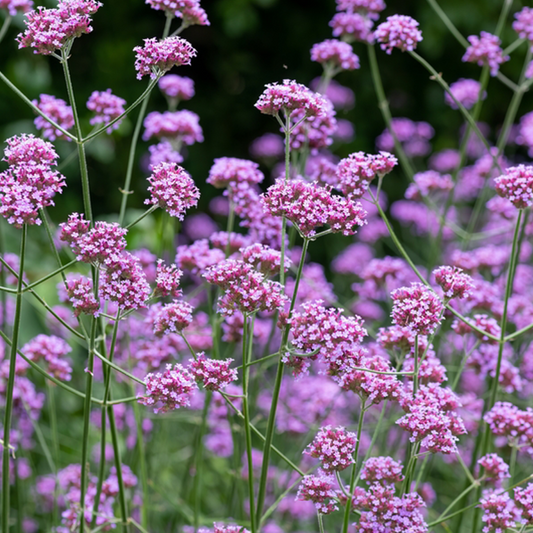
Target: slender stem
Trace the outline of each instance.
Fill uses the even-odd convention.
[[[415,171],[410,161],[396,135],[392,127],[392,117],[383,87],[375,52],[375,45],[371,44],[368,44],[367,48],[372,77],[374,86],[378,100],[378,106],[380,109],[384,120],[393,138],[396,152],[401,163],[402,167],[408,178],[411,182]]]
[[[3,425],[3,436],[2,491],[2,533],[9,533],[10,515],[10,494],[9,477],[11,424],[13,408],[13,398],[18,340],[21,322],[22,298],[23,275],[24,271],[26,242],[27,238],[27,226],[25,223],[22,228],[20,251],[20,259],[17,283],[17,294],[16,299],[9,367],[9,372],[5,394],[5,409]]]
[[[472,483],[457,496],[439,516],[433,523],[437,524],[446,517],[451,509],[463,498],[473,489],[478,486],[478,483]]]
[[[319,512],[317,512],[318,523],[319,527],[319,532],[321,533],[325,533],[323,522],[322,514]]]
[[[146,459],[143,429],[142,424],[142,414],[139,408],[138,402],[134,402],[133,407],[136,425],[137,441],[138,454],[139,458],[141,474],[142,502],[140,513],[141,511],[141,523],[145,530],[148,526],[149,520],[149,500],[148,477],[147,463]],[[131,385],[133,394],[135,392],[135,388],[133,382]]]
[[[10,25],[12,19],[11,15],[7,14],[6,18],[0,29],[0,42],[2,41]]]
[[[42,117],[48,122],[56,129],[60,131],[64,135],[74,141],[79,142],[76,136],[66,130],[54,121],[43,112],[25,96],[23,92],[18,89],[1,71],[0,73],[0,79],[22,100],[38,114]]]
[[[414,348],[414,365],[413,388],[413,399],[415,398],[418,390],[418,384],[419,378],[418,374],[419,370],[418,343],[418,334],[415,335]]]
[[[27,285],[23,289],[23,293],[39,285],[53,277],[54,277],[58,274],[60,274],[70,267],[79,262],[77,260],[73,260],[63,265],[57,269],[47,275],[32,283]]]
[[[346,504],[343,520],[343,524],[342,533],[347,533],[348,529],[350,513],[352,509],[352,501],[355,488],[355,482],[358,463],[358,456],[365,411],[365,404],[364,400],[361,400],[361,405],[358,423],[356,447],[353,455],[354,459],[351,470],[350,477],[349,493]]]
[[[436,0],[427,0],[430,5],[448,29],[461,45],[465,48],[469,47],[469,43],[466,38],[462,35],[442,9],[439,5]]]
[[[68,58],[62,49],[62,59],[61,63],[63,68],[69,102],[72,108],[76,138],[78,145],[78,150],[80,169],[84,210],[86,220],[90,221],[91,225],[94,223],[92,213],[87,163],[85,153],[85,147],[80,141],[82,137],[81,126],[77,110],[73,87],[68,64]]]
[[[266,492],[266,484],[271,450],[275,426],[276,413],[283,376],[284,368],[284,364],[281,357],[279,357],[275,381],[272,395],[272,399],[265,437],[265,444],[263,450],[263,460],[259,485],[256,516],[261,518]],[[309,239],[304,239],[302,250],[289,311],[289,318],[294,308],[301,278],[306,255],[309,243]],[[283,330],[279,353],[284,353],[286,347],[288,343],[289,333],[290,329],[287,325]],[[282,263],[281,273],[283,271],[283,258]]]
[[[248,477],[249,504],[250,508],[250,517],[251,533],[257,533],[257,528],[256,517],[261,517],[260,513],[255,514],[254,484],[252,446],[252,438],[250,424],[249,401],[249,369],[247,364],[249,359],[248,349],[248,335],[253,335],[253,332],[248,331],[248,314],[243,312],[243,337],[242,341],[243,351],[243,399],[243,408],[245,432],[246,450],[247,457]]]

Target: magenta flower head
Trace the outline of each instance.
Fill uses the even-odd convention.
[[[111,89],[107,89],[106,91],[94,91],[89,98],[87,102],[87,108],[95,113],[95,115],[90,121],[90,125],[105,124],[113,120],[119,116],[124,112],[125,100],[111,93]],[[107,129],[108,134],[119,127],[121,120],[120,120]]]
[[[393,301],[392,316],[394,323],[399,326],[404,326],[408,327],[416,333],[424,335],[433,333],[442,320],[442,312],[444,308],[442,302],[432,290],[420,283],[411,283],[411,287],[403,287],[395,290],[390,294]]]
[[[47,94],[41,94],[38,99],[31,102],[36,106],[46,115],[52,119],[64,129],[68,130],[74,126],[74,121],[72,108],[63,100]],[[42,136],[46,139],[53,141],[57,139],[61,139],[70,141],[71,139],[65,136],[61,131],[56,129],[46,120],[39,115],[34,121],[35,126],[38,130],[42,130]]]
[[[461,79],[456,82],[450,84],[450,90],[454,98],[467,109],[471,109],[475,105],[480,97],[483,101],[486,97],[486,90],[480,96],[481,86],[478,81],[471,79]],[[445,103],[454,109],[459,109],[453,98],[447,93],[445,93]]]
[[[148,114],[145,119],[143,124],[145,129],[143,136],[143,140],[148,140],[154,137],[162,139],[174,140],[176,145],[182,144],[191,145],[197,142],[203,142],[203,134],[201,126],[199,124],[199,116],[194,112],[187,110],[180,110],[178,111],[168,111],[161,113],[155,111]]]
[[[163,162],[155,166],[152,170],[152,175],[147,179],[150,183],[148,190],[151,194],[151,198],[145,200],[145,204],[157,205],[168,212],[171,216],[176,217],[180,220],[183,220],[185,211],[191,207],[196,206],[200,195],[199,191],[192,179],[183,168],[173,163],[167,163]]]
[[[386,51],[387,54],[391,54],[393,48],[397,48],[403,51],[413,51],[416,47],[418,42],[422,41],[422,32],[418,29],[419,23],[411,17],[403,15],[394,15],[387,18],[385,22],[379,25],[374,33],[375,40],[380,43],[381,49]]]
[[[164,335],[172,333],[179,333],[188,326],[190,325],[193,319],[192,315],[193,307],[185,301],[174,301],[174,302],[164,305],[157,313],[154,319],[153,327],[153,331],[156,336],[161,337]]]
[[[303,478],[299,486],[296,500],[307,501],[312,501],[320,514],[329,514],[338,509],[335,502],[336,494],[333,489],[334,485],[334,478],[330,475],[324,473],[319,470],[316,475],[308,475]]]
[[[214,160],[214,163],[210,170],[206,182],[217,188],[236,187],[242,183],[254,184],[262,182],[264,178],[263,174],[259,169],[259,165],[252,161],[237,158],[223,157]]]
[[[501,457],[494,453],[490,453],[482,457],[478,460],[478,464],[485,469],[485,477],[493,481],[497,481],[501,482],[503,479],[511,477],[509,473],[509,465],[505,463]]]
[[[503,51],[500,46],[501,40],[496,36],[482,30],[480,37],[474,35],[467,37],[470,44],[461,61],[477,63],[480,66],[489,65],[491,76],[496,76],[500,65],[509,60],[509,56],[504,56]]]
[[[200,0],[146,0],[146,3],[156,10],[163,10],[168,14],[183,19],[184,26],[197,25],[210,25],[206,12],[200,5]]]
[[[441,266],[433,271],[435,278],[437,284],[442,288],[444,295],[447,299],[456,298],[465,298],[476,288],[470,275],[463,273],[461,268],[449,266]]]
[[[264,114],[275,115],[282,111],[288,116],[295,110],[304,110],[306,116],[319,116],[327,113],[327,102],[319,93],[314,93],[307,87],[292,80],[285,79],[282,84],[275,83],[266,85],[266,88],[254,106]]]
[[[339,427],[332,429],[330,425],[320,428],[312,443],[305,449],[303,453],[320,460],[322,469],[326,472],[342,471],[355,462],[353,456],[355,450],[357,439],[356,434],[348,431],[343,427]]]
[[[509,200],[517,209],[523,209],[533,205],[533,166],[523,164],[505,169],[504,174],[495,179],[495,188],[498,195]]]
[[[196,361],[193,359],[190,360],[190,369],[196,380],[203,383],[205,389],[213,391],[218,391],[224,388],[232,382],[238,379],[238,374],[237,369],[231,369],[230,366],[234,359],[217,360],[207,358],[203,352],[198,354]]]
[[[514,497],[516,506],[520,509],[521,515],[523,519],[527,525],[533,525],[533,483],[529,483],[525,488],[521,487],[514,488]]]
[[[137,70],[137,79],[141,79],[144,75],[149,75],[152,80],[169,70],[174,66],[190,65],[192,58],[196,56],[197,52],[188,41],[179,37],[175,36],[159,41],[155,38],[145,39],[143,47],[136,47],[132,50],[136,53],[135,69]]]
[[[194,81],[190,78],[173,74],[167,74],[160,79],[158,83],[159,88],[164,95],[168,98],[176,101],[189,100],[195,95],[194,85]]]
[[[328,64],[340,70],[354,70],[360,67],[358,55],[354,54],[351,44],[335,39],[329,39],[320,43],[314,44],[311,50],[311,60],[323,64]]]
[[[513,28],[522,39],[526,39],[532,43],[533,43],[533,7],[523,7],[521,11],[517,12],[514,16],[516,20],[513,23]]]
[[[103,4],[95,0],[60,0],[57,9],[46,9],[40,6],[37,11],[30,11],[26,16],[26,31],[18,35],[19,48],[32,47],[36,54],[49,55],[69,45],[73,39],[92,31],[90,16],[95,13]]]
[[[379,13],[385,9],[385,2],[382,0],[336,0],[337,6],[337,11],[346,11],[349,13],[359,13],[371,19],[375,20],[379,17]]]
[[[192,373],[181,365],[177,363],[172,369],[172,365],[168,364],[165,373],[147,374],[144,380],[146,387],[146,395],[138,398],[139,403],[148,406],[156,405],[154,413],[165,412],[189,405],[192,394],[197,388],[196,381]]]
[[[10,16],[14,17],[18,13],[26,13],[33,9],[33,0],[0,0],[0,9],[6,9]]]
[[[378,457],[372,457],[367,460],[361,470],[361,479],[365,480],[368,484],[374,483],[387,484],[392,484],[401,482],[405,478],[402,474],[403,466],[388,456],[380,456]]]
[[[503,532],[515,525],[515,504],[506,491],[502,493],[494,491],[489,491],[480,501],[480,506],[484,512],[482,519],[485,525],[483,529],[483,533],[496,532]]]

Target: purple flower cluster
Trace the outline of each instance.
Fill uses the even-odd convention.
[[[7,140],[7,146],[3,160],[8,162],[9,166],[6,170],[0,173],[0,214],[11,224],[19,229],[23,224],[40,225],[39,210],[50,205],[54,205],[53,198],[55,194],[60,193],[65,185],[65,178],[57,171],[52,169],[58,157],[52,145],[31,135],[22,134],[21,136],[15,136]]]
[[[375,155],[356,152],[341,160],[337,166],[336,171],[336,176],[339,182],[339,188],[348,198],[361,198],[366,192],[371,181],[377,176],[381,178],[390,172],[396,166],[398,161],[396,157],[389,153],[383,151]]]
[[[499,196],[506,198],[518,209],[524,209],[529,206],[533,205],[533,166],[520,164],[520,165],[506,168],[504,174],[495,179],[495,189]]]
[[[334,478],[329,474],[319,471],[316,475],[308,475],[303,477],[298,489],[297,500],[308,501],[313,502],[318,512],[324,515],[339,510],[335,502],[336,494],[334,488]]]
[[[434,130],[431,125],[426,122],[414,122],[407,118],[393,118],[391,122],[392,129],[397,139],[402,145],[407,155],[411,157],[422,157],[428,154],[432,150],[428,141],[434,136]],[[377,149],[393,152],[395,148],[394,139],[390,131],[387,128],[376,140]]]
[[[483,529],[483,533],[502,532],[515,525],[515,521],[514,504],[507,492],[502,493],[490,491],[480,500],[480,506],[483,511],[482,521],[486,524]]]
[[[24,345],[21,350],[28,358],[35,362],[42,360],[45,362],[48,372],[60,380],[70,381],[72,373],[72,369],[69,363],[69,359],[64,357],[71,351],[70,346],[62,339],[57,337],[41,334],[36,337]]]
[[[175,264],[168,266],[164,264],[163,260],[157,260],[156,278],[155,280],[156,286],[154,295],[162,297],[171,296],[174,298],[181,296],[182,292],[180,286],[180,280],[183,273]]]
[[[471,294],[475,287],[472,277],[464,273],[461,268],[449,266],[441,266],[433,271],[436,283],[440,286],[446,299],[458,298],[461,299],[466,297]]]
[[[292,80],[285,79],[282,83],[267,84],[265,89],[254,106],[264,114],[276,115],[282,110],[288,117],[294,110],[302,110],[306,116],[318,116],[327,113],[327,104],[324,98],[318,93],[314,93],[307,87]]]
[[[67,279],[66,290],[68,298],[74,309],[74,314],[77,318],[81,314],[89,314],[95,317],[99,316],[100,308],[100,304],[96,299],[93,290],[93,285],[92,280],[83,276]]]
[[[506,478],[510,478],[509,469],[509,465],[506,464],[501,457],[494,453],[490,453],[482,457],[478,460],[478,464],[485,469],[484,475],[491,481],[501,483]]]
[[[404,478],[402,472],[403,466],[390,457],[370,457],[364,464],[361,470],[361,479],[365,480],[368,484],[374,483],[387,484],[392,484],[401,482]]]
[[[455,101],[456,100],[467,109],[471,109],[481,97],[482,100],[486,98],[486,90],[480,96],[481,86],[478,81],[471,79],[461,79],[456,82],[450,84],[450,90],[453,96],[453,99],[446,91],[445,96],[445,103],[454,109],[458,109],[458,106]]]
[[[514,488],[514,495],[515,503],[521,514],[524,523],[529,526],[533,524],[533,483],[529,483],[525,488],[521,487]]]
[[[188,303],[184,301],[175,301],[158,308],[157,308],[155,316],[153,320],[153,331],[155,335],[159,337],[173,333],[178,333],[191,324],[193,318],[192,315],[193,307]]]
[[[26,14],[26,30],[17,37],[19,48],[32,47],[36,54],[50,55],[57,50],[61,50],[75,38],[92,31],[91,18],[103,4],[95,0],[59,0],[58,8],[54,9],[47,9],[39,6],[37,11],[31,11]]]
[[[137,72],[137,79],[141,79],[144,75],[149,75],[152,80],[163,74],[175,66],[190,65],[192,58],[196,56],[196,51],[188,41],[179,37],[175,36],[159,41],[154,38],[148,39],[144,39],[144,47],[137,46],[133,50],[136,54],[135,69]]]
[[[206,12],[200,5],[200,0],[146,0],[146,3],[156,10],[163,10],[168,14],[183,19],[183,23],[185,26],[196,25],[210,25]]]
[[[387,18],[386,22],[379,25],[374,33],[375,40],[380,43],[381,49],[386,51],[389,55],[395,47],[403,51],[413,51],[416,47],[418,42],[422,41],[422,32],[418,29],[419,23],[411,17],[403,15],[394,15]]]
[[[125,100],[113,94],[112,93],[110,88],[105,91],[94,91],[89,98],[87,102],[87,108],[95,113],[95,115],[90,121],[90,125],[101,124],[107,124],[124,113]],[[108,134],[119,127],[121,120],[120,120],[107,129]]]
[[[279,273],[281,269],[281,252],[264,245],[257,243],[240,249],[243,260],[251,265],[267,277],[270,277]],[[290,258],[286,257],[284,258],[284,270],[287,271],[291,264]]]
[[[251,265],[239,260],[228,259],[208,268],[203,276],[207,281],[223,289],[224,293],[218,303],[221,313],[226,316],[231,316],[237,309],[243,313],[253,313],[259,311],[275,311],[283,308],[288,301],[288,297],[283,294],[283,287],[279,283],[264,279],[262,274],[254,270]]]
[[[259,169],[259,165],[252,161],[236,158],[225,157],[216,159],[210,170],[206,182],[217,188],[235,188],[244,183],[252,184],[262,182],[264,178],[263,174]]]
[[[292,180],[287,182],[283,179],[279,179],[267,191],[262,197],[263,204],[266,212],[274,216],[284,216],[297,227],[298,231],[306,238],[313,238],[317,233],[317,229],[328,226],[332,233],[342,232],[345,236],[355,234],[358,228],[365,224],[366,211],[362,207],[360,203],[341,196],[333,195],[329,186],[322,187],[316,184],[309,184],[300,179]]]
[[[411,287],[404,287],[397,289],[390,294],[393,301],[392,316],[394,323],[399,326],[405,326],[411,329],[418,334],[426,335],[434,332],[442,320],[443,305],[439,298],[431,289],[420,283],[411,283]]]
[[[433,170],[429,170],[427,171],[416,173],[413,177],[414,183],[411,183],[405,193],[405,198],[410,200],[421,201],[432,193],[447,192],[451,191],[455,185],[450,174],[443,175]]]
[[[484,420],[489,426],[494,435],[499,436],[506,437],[513,446],[533,445],[533,408],[527,407],[524,411],[509,402],[496,402],[493,408],[485,414]]]
[[[517,12],[514,16],[516,20],[513,23],[513,28],[517,33],[521,39],[527,39],[530,43],[533,43],[533,7],[523,7],[521,11]]]
[[[504,56],[503,51],[500,45],[500,39],[496,36],[487,32],[482,31],[479,37],[472,35],[467,38],[470,44],[461,61],[477,63],[480,66],[488,65],[492,76],[496,76],[501,64],[509,60],[509,56]]]
[[[10,16],[14,17],[18,13],[26,13],[33,9],[33,0],[0,0],[0,9],[6,9]]]
[[[158,84],[159,88],[164,95],[177,103],[179,101],[191,99],[195,94],[194,85],[194,81],[190,78],[173,74],[168,74],[159,79]]]
[[[74,121],[72,108],[63,100],[47,94],[41,94],[38,100],[33,100],[32,103],[36,106],[47,116],[64,129],[68,130],[74,126]],[[52,141],[57,139],[61,139],[70,141],[71,139],[67,137],[59,130],[55,128],[46,120],[42,116],[38,116],[34,121],[35,126],[38,130],[42,130],[42,134],[45,139]]]
[[[345,428],[340,426],[334,429],[329,426],[321,427],[312,443],[302,452],[320,460],[322,471],[327,472],[342,471],[355,462],[353,456],[357,440],[356,434],[345,430]]]
[[[199,118],[197,114],[189,110],[173,111],[168,111],[161,113],[155,111],[148,114],[144,121],[145,131],[143,135],[143,140],[148,140],[154,137],[188,145],[191,145],[197,142],[204,142],[202,129],[199,124]]]
[[[338,11],[358,12],[366,16],[371,19],[376,19],[379,17],[379,13],[385,9],[385,4],[383,0],[336,0]]]
[[[202,382],[205,389],[213,391],[219,391],[238,378],[237,369],[231,369],[230,366],[234,359],[219,360],[207,358],[203,352],[199,353],[196,360],[190,359],[190,369],[195,378],[198,382]]]
[[[139,403],[148,406],[155,406],[154,413],[166,412],[190,405],[191,394],[197,389],[195,377],[191,372],[180,364],[171,365],[169,363],[163,373],[148,373],[144,379],[146,387],[146,394],[138,399]]]
[[[314,44],[311,50],[311,60],[323,64],[329,64],[340,70],[354,70],[359,68],[359,59],[357,55],[353,53],[352,46],[348,43],[334,39],[329,39],[320,43]]]
[[[149,204],[156,205],[168,212],[171,216],[175,217],[182,222],[186,210],[197,205],[200,193],[194,182],[187,172],[181,167],[173,163],[166,163],[164,162],[159,164],[152,169],[152,173],[148,180],[150,184],[148,190],[151,194],[151,198],[145,200],[145,204]]]
[[[349,41],[357,41],[370,43],[373,42],[373,35],[372,31],[373,23],[371,19],[357,12],[340,12],[335,14],[329,24],[333,30],[333,35],[338,38]]]

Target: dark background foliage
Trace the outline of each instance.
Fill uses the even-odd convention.
[[[331,37],[329,22],[335,12],[335,0],[204,0],[202,4],[209,16],[211,27],[189,27],[183,34],[199,52],[192,65],[171,71],[194,78],[197,96],[182,106],[199,114],[206,141],[191,147],[184,165],[201,187],[214,158],[224,156],[248,158],[250,141],[265,132],[278,130],[276,121],[259,113],[253,106],[265,84],[290,78],[306,84],[321,74],[321,66],[310,61],[309,50],[314,43]],[[92,91],[110,89],[131,104],[142,91],[148,81],[135,79],[133,47],[142,44],[142,39],[161,35],[165,18],[162,12],[153,10],[141,0],[104,0],[104,7],[94,16],[93,33],[76,40],[70,61],[79,110],[85,118],[85,131],[89,131],[89,114],[84,105]],[[435,149],[457,147],[461,116],[444,105],[442,89],[428,80],[428,74],[406,54],[396,51],[390,56],[378,50],[378,59],[393,115],[428,121],[437,131]],[[464,49],[451,35],[426,1],[408,2],[390,0],[380,20],[394,13],[407,14],[419,20],[424,39],[418,49],[450,83],[464,76],[478,78],[480,67],[460,62]],[[97,216],[117,212],[126,167],[131,133],[137,114],[136,110],[114,136],[95,141],[88,149],[94,209]],[[22,17],[17,17],[1,45],[0,69],[32,99],[45,92],[66,99],[66,92],[60,65],[54,58],[35,55],[28,49],[17,50],[16,34],[23,29]],[[365,46],[356,42],[354,48],[361,60],[361,70],[342,74],[336,79],[356,92],[356,107],[339,115],[354,122],[356,136],[352,143],[338,147],[336,151],[340,157],[357,150],[374,151],[376,137],[384,128],[369,73]],[[501,4],[501,0],[447,0],[441,5],[464,36],[495,29]],[[34,132],[32,111],[4,86],[0,85],[0,135],[3,139],[20,132]],[[82,208],[76,160],[62,170],[68,176],[69,188],[51,215],[58,220],[65,219],[68,213]],[[501,98],[509,99],[511,91],[493,79],[489,86],[490,102],[484,106],[482,119],[493,125],[501,124],[506,107],[494,104]],[[137,163],[134,174],[132,206],[142,207],[146,173]],[[521,66],[522,50],[501,70],[515,80]],[[157,89],[151,95],[149,110],[166,110],[165,101]],[[58,149],[64,158],[75,149],[72,143],[58,142]],[[503,35],[504,47],[516,38],[509,22]],[[403,193],[404,186],[389,186],[393,196]],[[136,153],[139,160],[146,151],[147,143],[142,143]],[[214,191],[205,189],[201,209]],[[520,9],[523,3],[515,1],[511,13]],[[48,1],[43,4],[52,8],[54,1]],[[523,112],[529,111],[526,97]]]

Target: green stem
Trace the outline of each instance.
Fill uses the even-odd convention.
[[[261,518],[266,492],[266,484],[271,450],[275,426],[276,413],[283,376],[284,368],[284,364],[281,357],[279,357],[272,397],[272,401],[269,414],[265,436],[265,444],[263,450],[263,459],[259,487],[256,516]],[[309,243],[309,239],[304,239],[303,245],[292,297],[288,316],[290,317],[294,308],[301,278],[306,255]],[[289,326],[285,326],[283,330],[279,353],[283,354],[287,346],[290,330]],[[282,256],[281,263],[282,267],[280,272],[284,272]]]
[[[47,275],[32,283],[27,285],[23,288],[23,292],[30,290],[48,280],[53,277],[54,277],[58,274],[60,274],[70,267],[79,262],[77,260],[73,260],[63,265],[57,269]]]
[[[149,520],[149,500],[148,477],[147,465],[143,431],[142,424],[142,414],[137,401],[133,405],[133,407],[136,425],[137,441],[137,445],[140,465],[141,475],[142,504],[140,509],[141,515],[141,523],[145,530],[148,526]],[[132,382],[132,391],[135,395],[135,388]]]
[[[384,120],[393,138],[396,152],[406,175],[410,181],[412,181],[415,171],[410,161],[396,135],[392,127],[392,117],[388,103],[385,95],[375,52],[375,45],[371,44],[368,44],[367,48],[372,77],[374,86],[378,100],[378,106],[382,114]]]
[[[0,42],[2,41],[8,29],[11,22],[12,18],[8,13],[1,28],[0,29]]]
[[[352,509],[352,501],[355,488],[355,482],[358,463],[358,455],[365,411],[365,404],[364,400],[361,400],[361,406],[358,423],[356,447],[354,453],[354,461],[352,465],[350,476],[349,494],[348,496],[344,513],[342,533],[347,533],[348,529],[350,513]]]
[[[473,489],[478,486],[478,483],[472,483],[456,497],[440,515],[432,524],[437,524],[446,519],[450,510]]]
[[[13,92],[39,115],[52,125],[55,129],[59,130],[64,135],[69,138],[73,141],[78,142],[78,138],[74,135],[66,130],[54,121],[43,112],[30,100],[0,71],[0,78]]]
[[[319,512],[317,512],[318,522],[319,528],[319,532],[321,533],[325,533],[323,522],[322,514]]]
[[[25,223],[22,228],[20,251],[20,260],[17,284],[17,291],[13,331],[10,355],[9,372],[5,394],[5,409],[3,425],[3,447],[2,496],[2,533],[9,533],[10,513],[10,495],[9,476],[11,423],[12,419],[13,405],[13,398],[18,340],[20,331],[22,303],[22,292],[27,234],[27,226]]]
[[[436,0],[427,0],[430,5],[448,29],[461,45],[465,48],[469,47],[469,43],[465,37],[460,33],[452,22],[439,5]]]
[[[253,335],[253,332],[248,332],[248,314],[243,312],[243,338],[242,342],[243,350],[243,378],[242,382],[243,386],[243,408],[245,432],[246,449],[248,472],[248,488],[249,494],[250,516],[251,533],[257,533],[257,528],[256,517],[260,518],[260,513],[255,514],[254,484],[252,446],[252,438],[250,424],[249,401],[249,372],[248,363],[249,359],[248,346],[248,335]]]
[[[418,351],[418,334],[415,335],[414,350],[414,365],[413,388],[413,399],[415,398],[418,390],[418,384],[419,378],[418,374],[419,370]]]

